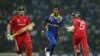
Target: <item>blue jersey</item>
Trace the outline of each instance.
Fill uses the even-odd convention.
[[[53,32],[54,33],[58,33],[58,29],[61,27],[63,27],[63,21],[61,16],[60,15],[57,17],[56,18],[53,14],[49,16],[48,15],[45,19],[45,23],[46,21],[48,28],[47,26],[47,31]]]

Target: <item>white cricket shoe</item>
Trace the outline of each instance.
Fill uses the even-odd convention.
[[[22,54],[18,54],[17,56],[22,56]]]
[[[48,51],[46,51],[47,49],[46,47],[45,50],[45,56],[50,56],[50,52]]]
[[[50,52],[46,51],[45,54],[46,56],[50,56]]]

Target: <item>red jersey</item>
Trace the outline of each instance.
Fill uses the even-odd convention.
[[[26,16],[21,17],[17,15],[16,15],[12,17],[9,23],[11,26],[13,33],[15,33],[22,28],[29,24],[30,22],[29,18]],[[25,34],[29,34],[29,31],[26,31]]]
[[[86,25],[85,21],[80,18],[81,17],[74,17],[72,21],[74,28],[74,35],[86,34]]]

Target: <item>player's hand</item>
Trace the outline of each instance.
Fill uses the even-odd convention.
[[[11,34],[7,34],[7,39],[10,40],[14,40],[12,35]]]
[[[41,36],[44,36],[45,34],[43,30],[41,32]]]
[[[32,23],[32,25],[28,27],[28,30],[31,31],[35,25],[35,23]]]
[[[70,30],[70,27],[68,27],[64,28],[68,31]]]
[[[30,32],[33,28],[33,26],[30,26],[28,29]]]

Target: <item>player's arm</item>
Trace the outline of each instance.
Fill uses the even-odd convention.
[[[72,25],[67,27],[66,28],[68,32],[74,32],[75,28],[76,25],[77,27],[77,20],[75,19],[72,20]]]
[[[11,32],[11,26],[14,26],[14,18],[13,20],[14,17],[15,16],[11,17],[11,18],[7,26],[7,34],[10,34]]]
[[[45,21],[44,20],[42,24],[42,28],[44,31],[47,27],[47,22]]]
[[[10,21],[7,26],[7,39],[9,40],[13,40],[13,36],[11,34],[11,30],[14,25],[15,25],[14,21],[14,17],[15,16],[11,17]]]
[[[62,30],[64,27],[64,20],[62,20],[60,24],[60,27],[58,27]]]
[[[47,28],[48,22],[49,17],[48,16],[46,17],[45,18],[42,23],[42,30],[45,30]]]
[[[62,20],[60,24],[58,30],[59,28],[58,33],[59,38],[58,36],[59,41],[62,41],[62,37],[63,35],[62,31],[65,29],[64,24],[64,20]]]
[[[48,26],[47,27],[47,22],[43,21],[42,26],[41,36],[45,36],[45,30],[46,30]]]
[[[47,24],[45,21],[43,21],[41,27],[42,25],[42,28],[41,35],[45,35],[44,34]]]
[[[43,36],[46,28],[47,28],[48,18],[47,16],[42,23],[41,27],[42,26],[41,36],[42,34]]]
[[[13,36],[11,34],[11,25],[9,23],[7,26],[7,39],[9,40],[13,40]]]
[[[42,25],[41,36],[44,36],[45,28],[46,23],[47,22],[43,21],[41,27]]]
[[[9,23],[7,26],[7,34],[10,34],[11,29],[11,25]]]
[[[63,28],[64,24],[62,20],[61,23],[59,25],[58,32],[61,32]]]

